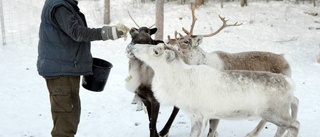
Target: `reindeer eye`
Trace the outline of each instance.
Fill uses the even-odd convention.
[[[156,56],[160,56],[163,52],[163,51],[159,46],[158,48],[154,48],[153,51],[155,55]]]
[[[157,55],[160,53],[156,50],[154,50],[154,53]]]
[[[159,50],[157,49],[153,49],[154,54],[157,56],[159,55]]]

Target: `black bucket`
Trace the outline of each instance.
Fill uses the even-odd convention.
[[[93,71],[93,75],[87,75],[83,76],[82,82],[82,86],[86,89],[91,91],[95,91],[98,92],[103,91],[104,88],[106,84],[110,71],[113,66],[110,62],[97,58],[93,58],[93,65],[92,67]]]

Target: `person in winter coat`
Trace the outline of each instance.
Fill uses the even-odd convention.
[[[46,84],[49,91],[52,117],[53,121],[53,128],[51,132],[52,137],[73,137],[77,132],[78,125],[80,120],[80,115],[81,109],[79,93],[80,81],[80,76],[92,74],[92,57],[90,49],[90,42],[97,40],[114,40],[126,36],[129,29],[125,25],[121,24],[114,26],[104,26],[101,28],[88,28],[84,14],[80,12],[77,0],[46,0],[42,12],[39,33],[38,53],[37,68],[39,75],[45,78]]]

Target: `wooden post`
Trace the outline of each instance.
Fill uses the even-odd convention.
[[[6,43],[5,31],[4,20],[3,9],[2,0],[0,0],[0,13],[1,27],[2,42],[2,45],[5,45]]]
[[[105,7],[104,5],[104,24],[109,24],[111,22],[110,19],[110,0],[105,0],[104,3]]]
[[[156,26],[158,30],[156,34],[155,35],[155,39],[158,40],[163,40],[164,19],[164,0],[156,0]]]

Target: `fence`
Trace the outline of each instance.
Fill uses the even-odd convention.
[[[18,45],[37,45],[38,39],[38,33],[40,21],[41,11],[45,0],[0,0],[0,20],[1,26],[0,24],[1,29],[0,34],[0,45],[13,45],[11,44]],[[103,12],[102,8],[103,4],[99,4],[104,1],[102,0],[98,1],[84,2],[79,2],[79,6],[86,6],[86,7],[90,6],[90,8],[83,8],[86,15],[88,14],[92,15],[102,19]],[[91,19],[87,22],[92,21]]]
[[[23,43],[31,43],[37,36],[38,29],[38,25],[40,21],[40,17],[41,7],[44,0],[18,0],[20,1],[14,0],[0,0],[1,1],[0,10],[2,12],[1,21],[1,41],[2,45],[6,44]]]
[[[0,45],[12,45],[10,44],[18,45],[16,44],[23,45],[37,45],[38,39],[38,30],[39,28],[41,11],[45,0],[0,0],[0,20],[1,26],[0,24],[1,29],[0,34]],[[86,15],[92,17],[88,20],[88,24],[92,24],[103,23],[103,5],[104,0],[98,1],[92,1],[88,2],[84,1],[78,3],[81,9]],[[141,0],[123,0],[123,3],[137,5],[141,4]],[[209,0],[209,2],[214,2],[219,3],[221,0]],[[308,4],[314,0],[307,0]],[[144,1],[149,2],[153,0],[146,0]],[[297,1],[295,0],[286,0],[289,1]],[[187,0],[185,1],[189,2],[192,0]],[[232,0],[224,0],[227,1],[234,1]],[[303,2],[306,0],[299,0]],[[257,2],[258,0],[252,0]],[[165,0],[163,1],[169,1]],[[237,0],[235,1],[241,1]]]

